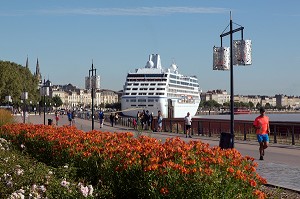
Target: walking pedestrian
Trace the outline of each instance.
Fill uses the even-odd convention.
[[[70,110],[68,110],[67,113],[68,120],[69,122],[69,126],[72,126],[72,114]]]
[[[76,121],[75,123],[76,119],[75,121],[76,116],[76,112],[74,109],[71,113],[72,125],[73,126],[75,126]]]
[[[192,138],[191,133],[191,129],[192,119],[189,112],[187,112],[187,114],[184,119],[185,120],[186,134],[186,139],[187,137]]]
[[[137,122],[135,118],[133,118],[133,128],[136,129],[137,129]]]
[[[152,123],[153,119],[153,112],[149,115],[148,126],[149,126],[151,131],[153,131]]]
[[[254,121],[253,126],[256,130],[257,137],[259,144],[259,150],[260,156],[259,160],[263,160],[264,158],[265,152],[264,150],[268,147],[269,143],[269,135],[270,131],[269,122],[269,117],[265,115],[265,110],[262,106],[260,109],[260,114]]]
[[[113,127],[114,121],[114,117],[113,113],[111,113],[110,118],[110,122],[112,127]]]
[[[157,131],[160,132],[162,131],[162,122],[163,118],[161,112],[162,111],[158,111],[157,127]]]
[[[149,120],[150,114],[149,116],[149,111],[147,110],[144,114],[143,121],[144,119],[144,130],[148,130],[149,128]]]
[[[56,126],[58,126],[59,116],[59,112],[57,110],[55,113]]]
[[[115,125],[117,125],[119,117],[117,112],[116,112],[114,117],[115,121]]]
[[[100,110],[99,115],[100,124],[100,128],[104,127],[103,126],[104,120],[104,114],[102,110]]]

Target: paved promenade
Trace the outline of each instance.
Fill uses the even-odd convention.
[[[240,141],[235,140],[235,148],[239,151],[244,155],[248,155],[255,158],[258,165],[257,172],[263,177],[267,179],[268,183],[273,185],[300,191],[300,147],[276,144],[271,143],[269,148],[265,151],[265,160],[262,161],[258,160],[259,156],[258,147],[258,142]],[[219,146],[219,139],[195,135],[193,138],[185,138],[184,134],[179,134],[164,132],[147,132],[143,135],[148,135],[164,141],[166,140],[166,138],[177,136],[186,141],[192,140],[200,140],[203,142],[208,143],[212,146]],[[101,129],[102,131],[117,132],[135,132],[132,128],[128,127],[124,127],[119,125],[111,127],[109,123],[104,123],[104,127]],[[76,118],[76,127],[81,130],[86,131],[90,131],[92,127],[92,121]],[[44,115],[29,115],[27,122],[35,124],[44,124]],[[69,123],[65,114],[59,121],[59,126],[68,125]],[[48,119],[52,119],[55,124],[54,115],[46,114],[46,124],[48,123]],[[100,130],[99,121],[95,120],[94,125],[94,130]],[[23,118],[20,116],[16,116],[17,122],[23,122]]]

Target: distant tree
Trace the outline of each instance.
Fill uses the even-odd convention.
[[[218,108],[221,107],[221,104],[218,103],[214,100],[209,100],[207,101],[201,101],[200,106],[202,107],[210,110],[214,108]]]
[[[280,110],[284,109],[284,107],[280,105],[278,105],[277,104],[276,109]]]
[[[249,103],[244,102],[240,102],[241,107],[249,108]]]
[[[46,107],[49,107],[51,102],[52,105],[53,103],[52,98],[48,97],[50,96],[45,96],[45,101],[43,96],[42,98],[41,96],[41,100],[39,102],[40,107],[44,107],[46,104]]]
[[[261,104],[259,103],[257,103],[256,108],[256,109],[260,109],[261,108]]]
[[[113,105],[117,110],[121,110],[121,103],[119,102],[115,103]]]
[[[100,108],[104,108],[105,107],[104,103],[102,103],[98,106],[100,106]]]
[[[32,103],[36,103],[38,100],[39,102],[38,80],[30,71],[29,69],[15,63],[7,61],[0,61],[0,103],[3,103],[5,100],[5,96],[11,96],[14,106],[19,106],[20,104],[21,99],[20,97],[22,92],[26,91],[27,93],[28,91],[28,100],[34,102]]]
[[[105,108],[110,108],[118,110],[121,110],[121,104],[122,103],[118,102],[117,103],[105,104]]]
[[[227,102],[223,103],[223,106],[226,107],[230,107],[230,102]]]
[[[56,108],[61,106],[63,103],[61,99],[58,95],[56,95],[52,98],[52,103],[53,101],[54,105]]]
[[[269,104],[271,103],[266,103],[265,105],[265,109],[271,109],[273,107]]]
[[[253,102],[250,101],[249,104],[249,108],[252,109],[254,108],[254,106]]]

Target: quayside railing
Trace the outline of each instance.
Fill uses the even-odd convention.
[[[292,122],[270,121],[270,143],[276,143],[288,145],[300,145],[300,122]],[[220,137],[222,132],[230,132],[230,120],[219,119],[215,119],[193,118],[192,123],[191,131],[193,135],[196,135],[210,137]],[[253,141],[257,141],[256,135],[253,126],[253,121],[235,120],[234,123],[234,134],[236,140]],[[184,134],[185,132],[184,118],[164,118],[163,120],[162,127],[163,131],[176,134]],[[133,118],[127,117],[119,117],[117,124],[122,126],[133,127]],[[156,131],[157,127],[157,118],[154,118],[152,122],[150,130]],[[83,114],[79,116],[83,119],[92,119]],[[109,122],[109,116],[106,116],[104,121]],[[96,114],[94,119],[98,120],[98,116]]]

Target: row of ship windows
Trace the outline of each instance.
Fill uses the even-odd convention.
[[[166,79],[146,79],[143,78],[139,79],[127,79],[127,82],[136,82],[140,81],[147,82],[165,82],[168,80]]]
[[[127,86],[164,86],[167,84],[165,83],[127,83]],[[199,87],[199,84],[195,84],[188,82],[184,82],[180,81],[170,80],[170,83],[178,86],[179,85],[188,86]]]
[[[171,73],[170,78],[177,79],[184,79],[186,81],[195,82],[193,83],[198,83],[197,79],[194,79],[189,77],[183,78],[179,76],[173,75]]]
[[[140,102],[147,102],[147,99],[137,99],[139,100],[133,99],[128,100],[130,99],[126,99],[126,102],[137,102],[135,101]],[[158,102],[158,99],[148,99],[148,102]]]
[[[163,95],[166,93],[125,93],[125,95]]]
[[[197,92],[189,90],[185,90],[173,89],[169,89],[168,96],[170,95],[171,97],[172,94],[176,95],[180,94],[179,95],[182,93],[185,93],[199,95],[199,92]]]
[[[159,78],[166,77],[167,77],[167,74],[128,74],[127,77],[142,78],[140,77],[145,78],[149,78],[150,77],[154,78],[161,77]]]
[[[138,88],[140,89],[136,88],[132,88],[132,90],[148,90],[148,88]],[[165,90],[165,88],[156,88],[156,90]],[[149,88],[149,90],[155,90],[155,88]],[[126,90],[131,90],[131,88],[126,88]]]
[[[167,84],[165,83],[156,83],[158,84],[154,83],[127,83],[128,86],[133,86],[131,85],[136,86],[140,86],[138,85],[143,86],[150,86],[148,85],[153,86],[157,86],[155,85],[160,86],[164,86]]]
[[[169,85],[169,89],[171,87],[183,89],[190,90],[194,89],[194,87],[186,86],[179,85],[173,84],[170,83]],[[200,86],[197,86],[199,85],[195,86],[197,88]]]
[[[198,84],[194,84],[189,82],[184,82],[172,80],[170,80],[170,83],[183,85],[196,87],[200,86]]]
[[[142,104],[140,105],[136,105],[132,104],[131,107],[138,107],[136,106],[140,107],[144,107],[148,106],[149,107],[153,107],[153,104],[146,105]]]
[[[166,74],[128,74],[128,79],[134,78],[139,79],[137,78],[142,78],[146,79],[153,78],[157,79],[158,78],[165,78],[169,76]],[[170,74],[170,76],[168,77],[175,79],[181,79],[183,80],[192,82],[197,83],[197,78],[195,77],[187,77],[179,75]]]

